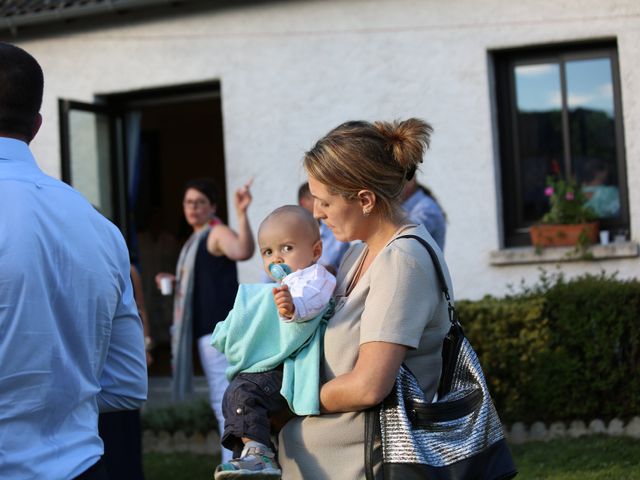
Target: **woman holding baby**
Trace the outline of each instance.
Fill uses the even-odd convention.
[[[337,275],[335,315],[329,320],[324,339],[324,357],[321,361],[320,416],[295,417],[285,425],[280,434],[280,460],[284,479],[364,479],[364,410],[379,403],[390,393],[402,361],[413,371],[428,398],[434,398],[441,370],[441,352],[443,340],[450,327],[446,305],[430,255],[415,239],[394,239],[409,234],[425,238],[438,253],[447,278],[446,264],[439,248],[424,227],[411,224],[402,213],[400,196],[406,182],[413,178],[430,141],[431,126],[418,118],[390,123],[347,122],[335,128],[317,142],[304,158],[311,193],[314,198],[314,216],[329,226],[338,241],[349,242],[358,240],[345,255]]]

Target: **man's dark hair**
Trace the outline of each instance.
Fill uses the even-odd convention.
[[[24,137],[28,140],[32,139],[37,115],[40,110],[42,101],[44,81],[42,69],[36,60],[28,53],[20,48],[8,43],[0,42],[0,132]]]
[[[207,197],[209,201],[212,205],[216,205],[218,201],[218,190],[213,180],[208,178],[200,178],[187,181],[183,190],[183,194],[190,189],[194,189],[198,191]]]
[[[301,199],[311,195],[310,191],[309,184],[310,183],[306,182],[299,187],[298,194],[298,201],[302,200]]]

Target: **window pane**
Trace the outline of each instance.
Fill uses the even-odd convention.
[[[78,190],[96,207],[108,218],[113,218],[113,207],[111,186],[109,140],[109,118],[105,115],[78,110],[71,110],[69,114],[70,149],[71,179],[73,186]]]
[[[601,218],[616,217],[620,214],[619,181],[616,159],[615,118],[613,94],[613,82],[611,72],[611,63],[609,58],[592,59],[566,62],[566,74],[572,168],[579,181],[583,184],[586,194],[590,197],[589,204]]]
[[[548,200],[544,193],[546,178],[554,169],[559,169],[563,159],[562,136],[562,119],[561,114],[562,104],[560,68],[558,63],[520,65],[515,67],[517,141],[516,146],[520,162],[519,182],[521,187],[521,221],[532,222],[539,220],[548,208]]]

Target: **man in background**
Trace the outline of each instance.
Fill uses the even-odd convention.
[[[423,224],[434,239],[442,251],[444,252],[446,232],[446,214],[433,194],[428,188],[422,185],[418,184],[415,173],[412,178],[408,180],[401,194],[402,208],[406,214],[409,221],[416,224]]]
[[[320,235],[323,246],[323,251],[318,263],[322,265],[335,275],[337,271],[343,256],[349,247],[349,243],[337,241],[329,227],[319,220]],[[306,182],[299,187],[298,194],[298,204],[313,214],[313,207],[314,199],[310,192],[308,182]]]
[[[103,445],[98,434],[98,412],[140,408],[147,394],[146,364],[142,326],[133,296],[128,252],[120,231],[71,187],[44,174],[37,165],[28,145],[39,130],[42,120],[39,113],[43,91],[43,73],[36,60],[24,50],[6,43],[0,45],[0,479],[48,478],[55,479],[107,479],[102,459]]]

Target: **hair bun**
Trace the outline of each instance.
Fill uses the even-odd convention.
[[[415,173],[418,164],[422,162],[425,151],[429,148],[430,142],[430,137],[433,130],[430,124],[420,119],[415,118],[411,118],[403,121],[383,122],[375,122],[374,127],[387,139],[388,145],[387,147],[395,161],[403,168],[407,170],[407,179],[412,178]]]

